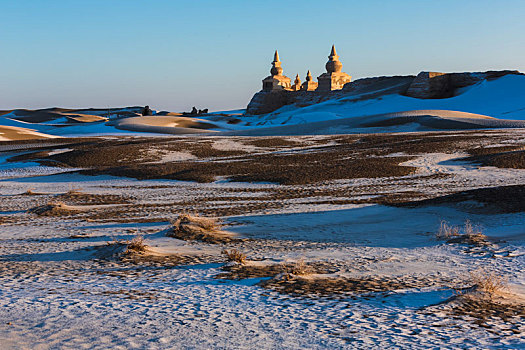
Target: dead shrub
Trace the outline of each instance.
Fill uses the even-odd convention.
[[[482,296],[487,298],[492,299],[497,295],[502,292],[508,289],[508,282],[506,278],[493,272],[489,272],[480,270],[470,272],[470,281],[475,289],[473,290],[480,292]]]
[[[138,253],[142,253],[146,251],[147,245],[145,244],[143,236],[139,235],[135,237],[131,240],[132,241],[127,242],[127,248],[126,253],[133,252]]]
[[[485,246],[489,244],[486,237],[482,232],[482,228],[480,226],[474,225],[469,221],[471,220],[466,220],[463,227],[458,226],[450,225],[445,221],[441,221],[440,228],[436,234],[436,238],[446,240],[447,243],[455,243],[472,245],[479,246]]]
[[[436,233],[436,238],[439,239],[450,239],[451,237],[458,236],[460,230],[459,226],[450,225],[449,223],[444,220],[440,221],[440,225],[437,235]]]
[[[55,216],[70,215],[73,213],[78,211],[77,209],[69,207],[65,203],[61,202],[48,202],[47,204],[35,207],[28,210],[28,212],[42,216]]]
[[[464,234],[469,235],[478,235],[482,234],[482,231],[480,226],[473,226],[471,222],[467,219],[464,224]]]
[[[226,250],[226,249],[221,252],[227,257],[228,261],[233,262],[235,262],[241,264],[245,264],[246,260],[246,255],[236,249]]]
[[[221,225],[218,219],[201,217],[197,215],[181,214],[177,219],[174,225],[191,225],[199,227],[205,230],[211,231],[220,229]]]
[[[167,234],[167,236],[185,240],[196,240],[211,243],[225,243],[233,240],[232,235],[228,232],[221,230],[220,222],[216,219],[199,217],[200,216],[194,216],[187,214],[181,214],[173,224],[172,229]]]
[[[308,265],[306,263],[303,258],[302,258],[298,260],[293,264],[291,266],[290,272],[294,275],[307,275],[313,273],[313,272],[312,268]]]

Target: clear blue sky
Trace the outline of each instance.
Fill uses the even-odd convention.
[[[452,0],[430,1],[418,0],[378,1],[240,0],[207,1],[147,0],[0,0],[0,109],[62,107],[100,107],[150,104],[151,108],[176,111],[187,110],[193,105],[214,110],[244,108],[253,94],[261,88],[261,79],[268,75],[274,49],[279,50],[285,74],[293,79],[298,72],[303,79],[308,68],[315,77],[322,73],[333,42],[343,63],[343,70],[356,78],[372,76],[416,74],[423,70],[446,71],[481,71],[493,69],[518,69],[525,72],[525,0]]]

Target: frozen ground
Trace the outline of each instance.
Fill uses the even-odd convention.
[[[96,177],[77,173],[78,168],[39,165],[40,159],[15,160],[36,146],[41,158],[65,155],[79,147],[72,141],[67,144],[30,144],[6,147],[0,154],[0,344],[7,349],[104,348],[130,349],[139,348],[331,349],[396,348],[410,349],[473,348],[516,349],[525,347],[525,318],[522,301],[525,296],[525,215],[522,210],[499,212],[496,207],[468,201],[449,205],[397,206],[398,199],[410,201],[481,188],[525,184],[525,170],[482,166],[461,159],[468,155],[464,149],[481,145],[487,148],[523,147],[523,132],[519,130],[447,135],[452,149],[394,149],[383,157],[413,156],[402,164],[416,168],[412,174],[387,177],[348,178],[305,184],[230,182],[225,175],[207,183],[161,179],[140,180],[104,174],[103,168]],[[157,167],[213,161],[228,166],[237,162],[255,162],[262,155],[321,153],[349,142],[360,147],[366,139],[340,139],[329,136],[276,139],[222,138],[150,141],[138,145],[146,150],[128,162]],[[216,278],[226,269],[222,249],[237,249],[247,255],[249,267],[301,262],[323,265],[328,270],[304,276],[305,280],[316,278],[376,279],[383,287],[371,290],[297,296],[258,284],[270,277]],[[510,287],[505,297],[518,312],[508,317],[462,314],[450,298],[472,283],[468,273],[476,270],[491,271],[507,278]],[[249,240],[215,244],[165,237],[178,213],[185,211],[224,218],[227,229]],[[447,243],[435,237],[442,219],[459,226],[467,219],[482,227],[488,244],[479,246]],[[36,215],[27,211],[50,201],[62,201],[77,211],[51,216]],[[149,249],[134,259],[123,258],[124,240],[129,240],[142,234]],[[382,157],[366,148],[346,156]],[[472,145],[458,149],[456,139],[472,138]],[[433,140],[444,135],[419,134],[420,140]],[[125,137],[122,141],[130,150],[134,139]],[[387,287],[393,280],[405,287]],[[397,137],[388,147],[397,147]],[[106,154],[113,152],[108,142]]]

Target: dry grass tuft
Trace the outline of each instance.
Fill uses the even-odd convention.
[[[227,257],[228,261],[233,262],[235,262],[241,264],[245,264],[246,260],[246,255],[236,249],[226,250],[226,249],[221,252]]]
[[[294,275],[299,275],[297,276],[304,275],[308,275],[313,273],[313,269],[308,265],[305,262],[303,258],[302,258],[298,260],[291,266],[290,272]]]
[[[499,294],[504,291],[508,289],[508,282],[506,278],[493,272],[488,272],[480,270],[470,272],[470,280],[475,290],[481,293],[482,296],[487,298],[492,299]]]
[[[205,230],[211,231],[220,229],[221,225],[218,219],[200,217],[197,215],[181,214],[177,219],[174,225],[191,225],[196,226]]]
[[[173,224],[172,229],[167,234],[167,236],[185,240],[196,240],[211,243],[224,243],[231,242],[233,239],[231,234],[220,229],[221,227],[220,223],[217,219],[198,217],[200,216],[194,216],[187,214],[181,214]]]
[[[470,220],[466,220],[464,224],[464,234],[469,235],[477,235],[482,234],[482,231],[480,226],[473,226]]]
[[[142,253],[146,251],[147,245],[145,244],[143,236],[139,235],[135,237],[131,240],[132,241],[127,242],[127,248],[126,253],[134,252],[137,253]]]
[[[61,202],[48,202],[47,204],[35,207],[28,210],[28,212],[42,216],[56,216],[69,215],[79,210],[69,207],[65,203]]]
[[[447,243],[456,243],[472,245],[479,246],[485,246],[489,244],[486,236],[482,232],[482,228],[471,224],[470,220],[466,220],[463,227],[451,225],[445,221],[441,221],[439,230],[436,234],[436,238],[442,240],[446,240]]]
[[[458,226],[451,225],[443,219],[440,223],[440,227],[438,233],[436,234],[436,238],[439,239],[449,239],[453,237],[458,236],[460,231],[460,227]]]
[[[522,302],[513,298],[507,298],[505,295],[509,288],[506,278],[493,272],[488,272],[480,269],[470,272],[468,283],[470,287],[458,290],[458,294],[447,301],[452,302],[449,311],[454,317],[459,316],[463,317],[468,316],[474,319],[473,322],[479,326],[489,329],[494,326],[493,322],[494,318],[500,318],[507,324],[511,326],[525,318],[525,308]],[[501,327],[496,329],[496,331],[502,331]],[[514,329],[519,332],[519,327]],[[510,330],[514,330],[513,326]]]

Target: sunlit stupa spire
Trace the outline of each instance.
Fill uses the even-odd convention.
[[[332,45],[331,51],[328,57],[328,61],[325,66],[327,72],[322,74],[318,78],[319,85],[317,91],[330,91],[335,90],[342,89],[345,84],[351,82],[351,76],[343,72],[342,71],[342,64],[339,60],[339,57],[336,52],[335,45]]]
[[[283,89],[287,90],[291,90],[291,79],[283,75],[283,70],[281,66],[281,63],[278,52],[276,49],[272,63],[272,67],[270,70],[271,75],[263,79],[263,91],[283,90]]]

